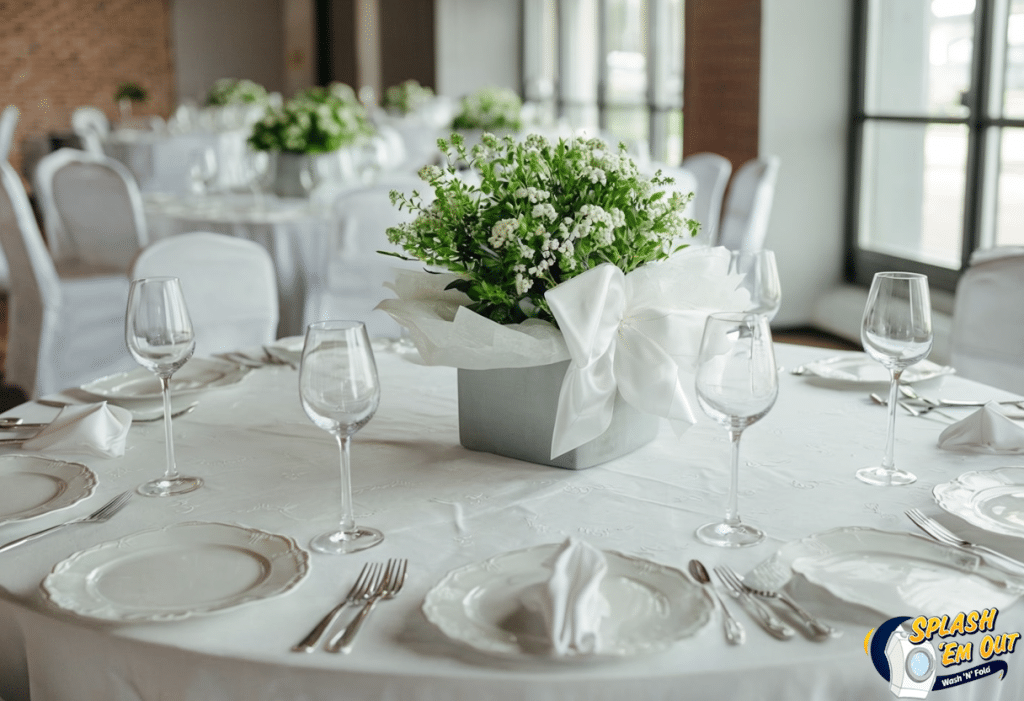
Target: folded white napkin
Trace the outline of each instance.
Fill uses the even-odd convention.
[[[996,402],[990,402],[962,420],[949,426],[939,435],[938,446],[946,450],[1002,454],[1024,453],[1024,426],[1007,417]]]
[[[55,419],[37,434],[22,443],[22,449],[30,451],[89,454],[99,457],[119,457],[124,454],[126,438],[132,422],[132,413],[121,407],[109,405],[105,402],[77,405],[64,407]]]
[[[600,648],[599,630],[601,621],[610,611],[607,600],[599,589],[608,568],[604,553],[585,542],[569,537],[545,563],[552,571],[549,579],[526,590],[521,598],[525,607],[540,614],[550,641],[552,654],[562,656],[595,654]]]

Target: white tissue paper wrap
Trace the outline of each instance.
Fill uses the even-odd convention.
[[[458,276],[404,271],[390,287],[399,295],[377,305],[407,328],[426,365],[445,365],[474,370],[544,365],[571,359],[561,390],[550,453],[554,458],[601,435],[610,425],[616,392],[639,411],[669,419],[678,434],[696,422],[687,393],[692,391],[696,359],[706,317],[713,312],[744,310],[750,303],[749,293],[740,286],[741,276],[729,272],[730,252],[724,248],[691,247],[676,253],[668,260],[647,264],[627,274],[611,264],[600,265],[548,291],[545,296],[559,326],[536,320],[514,325],[500,325],[465,308],[470,301],[464,294],[443,288]]]
[[[1007,417],[997,402],[990,402],[960,421],[945,428],[939,436],[938,444],[940,448],[957,451],[999,454],[1017,454],[1024,453],[1024,426]]]
[[[105,402],[77,405],[64,407],[53,421],[34,436],[22,443],[23,450],[62,453],[87,454],[105,458],[121,457],[124,453],[127,434],[132,422],[132,413],[121,407],[109,405]]]
[[[547,563],[551,571],[549,579],[524,591],[520,598],[523,605],[541,616],[551,644],[551,653],[560,656],[597,654],[600,650],[600,623],[610,612],[609,603],[599,589],[608,567],[606,559],[602,552],[586,542],[570,537],[559,548]]]

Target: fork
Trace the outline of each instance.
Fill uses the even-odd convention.
[[[945,412],[941,411],[942,404],[932,399],[921,396],[916,390],[908,385],[900,384],[899,391],[906,397],[912,400],[922,402],[928,409],[928,411],[933,411],[937,414],[954,421],[959,419]]]
[[[765,629],[768,633],[781,640],[787,640],[793,637],[795,631],[784,622],[768,607],[749,592],[737,574],[730,568],[724,565],[714,566],[714,571],[727,587],[733,597],[739,600],[744,607]]]
[[[365,563],[352,587],[339,604],[326,614],[304,639],[290,649],[294,652],[312,652],[325,632],[333,623],[344,608],[366,598],[372,592],[379,588],[382,572],[382,565],[378,563]]]
[[[740,585],[748,592],[760,597],[779,600],[793,611],[800,619],[815,640],[823,640],[829,638],[836,638],[842,636],[843,632],[819,620],[781,589],[774,590],[757,588],[748,584],[737,576]]]
[[[348,654],[354,645],[355,638],[362,625],[380,599],[393,599],[400,591],[405,581],[407,568],[407,559],[389,559],[382,583],[368,599],[359,613],[345,629],[331,640],[326,648],[330,652]]]
[[[918,509],[909,509],[904,512],[912,522],[928,535],[938,542],[980,555],[994,564],[1001,563],[1000,569],[1008,570],[1012,573],[1018,575],[1024,575],[1024,563],[1004,554],[981,545],[966,541],[932,518],[926,515]]]
[[[0,552],[4,552],[24,543],[28,542],[46,534],[74,524],[85,523],[96,523],[108,520],[122,509],[132,497],[133,492],[125,491],[115,497],[88,516],[65,522],[11,541],[0,547]]]

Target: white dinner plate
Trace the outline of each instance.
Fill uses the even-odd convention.
[[[1001,608],[1011,605],[1024,591],[1024,580],[1008,574],[987,564],[980,557],[914,534],[849,527],[828,531],[785,544],[770,558],[753,569],[745,578],[751,586],[773,589],[784,585],[794,574],[798,574],[844,601],[865,606],[886,615],[931,615],[991,607]]]
[[[599,588],[609,603],[610,614],[602,620],[599,631],[600,647],[594,655],[554,656],[549,650],[539,618],[525,608],[519,599],[525,590],[550,578],[550,569],[545,563],[558,548],[559,544],[546,544],[504,554],[451,571],[426,594],[422,609],[427,618],[449,638],[487,654],[516,659],[546,659],[562,661],[608,660],[658,652],[695,633],[708,623],[714,605],[706,591],[677,569],[610,551],[604,551],[609,568]]]
[[[95,474],[85,465],[28,455],[9,455],[0,457],[0,525],[15,521],[27,519],[71,506],[92,494],[97,482]]]
[[[197,358],[193,357],[171,377],[171,393],[176,396],[236,384],[246,377],[251,369],[224,360],[209,358]],[[127,372],[115,374],[98,379],[81,386],[82,390],[106,399],[119,400],[144,399],[159,399],[161,395],[160,381],[154,373],[140,367]]]
[[[55,606],[83,617],[114,622],[148,622],[171,621],[219,611],[281,594],[294,588],[308,573],[308,554],[288,537],[228,524],[203,522],[187,522],[160,529],[141,532],[76,553],[56,565],[41,585],[45,597]]]
[[[802,369],[804,374],[837,381],[864,384],[886,384],[890,382],[889,370],[873,359],[865,353],[855,352],[803,364]],[[953,368],[946,366],[941,366],[926,359],[906,368],[901,377],[901,382],[906,383],[919,382],[955,372]]]
[[[933,495],[937,503],[945,510],[986,531],[1024,538],[1024,467],[1016,466],[984,471],[968,472],[949,482],[936,485],[933,489]]]

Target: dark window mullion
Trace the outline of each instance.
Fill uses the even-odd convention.
[[[985,144],[987,130],[990,80],[990,69],[989,60],[992,44],[993,5],[991,0],[980,0],[977,5],[971,84],[968,101],[969,117],[968,151],[965,178],[964,214],[962,228],[961,270],[966,270],[972,254],[979,244],[982,218],[982,188],[988,185],[983,180],[987,151]]]
[[[598,0],[597,4],[598,20],[597,59],[598,63],[597,67],[598,85],[597,93],[598,125],[601,131],[607,131],[609,102],[608,97],[608,62],[607,58],[608,46],[607,35],[608,25],[608,0]]]

